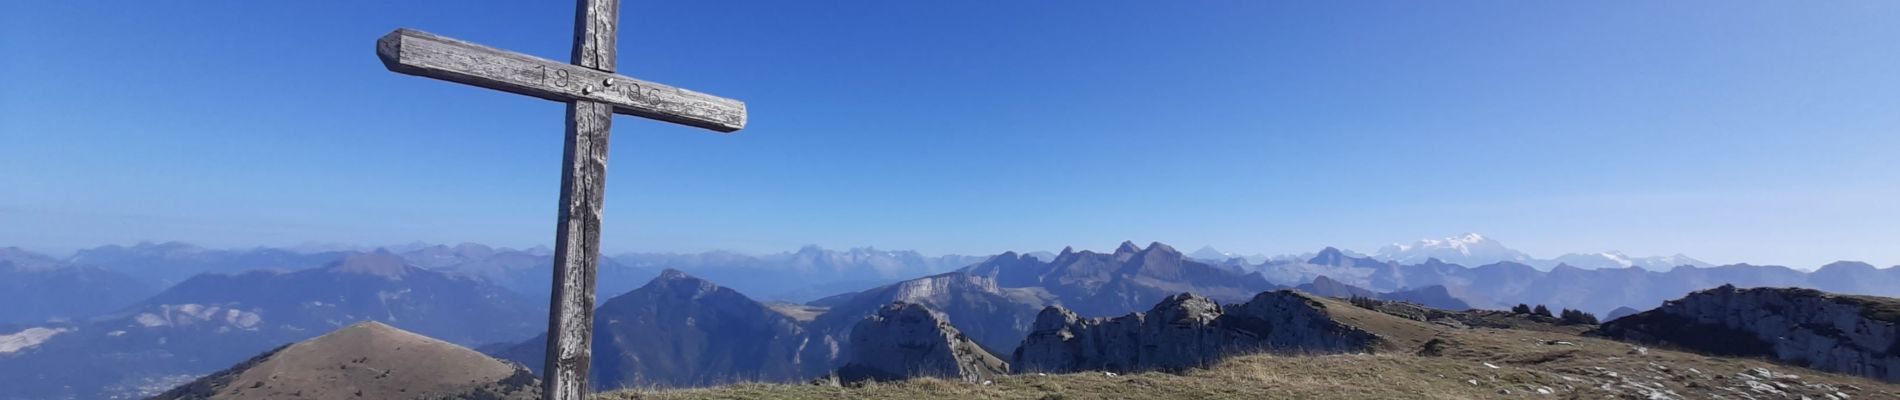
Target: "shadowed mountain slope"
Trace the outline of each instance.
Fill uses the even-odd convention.
[[[740,293],[675,270],[664,271],[645,286],[606,301],[595,312],[591,385],[606,389],[634,386],[684,387],[748,381],[790,381],[821,375],[833,368],[829,361],[839,350],[838,344],[809,336],[798,321]],[[500,355],[539,371],[543,366],[546,339],[544,334],[503,351]]]

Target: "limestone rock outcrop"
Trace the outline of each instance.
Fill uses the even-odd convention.
[[[950,324],[945,316],[921,304],[894,302],[883,307],[857,324],[851,334],[848,363],[838,370],[840,380],[850,381],[871,380],[894,380],[915,377],[934,377],[980,383],[1008,373],[1008,364],[966,337]]]
[[[1663,344],[1725,356],[1759,356],[1826,371],[1851,374],[1900,383],[1900,313],[1900,299],[1869,296],[1837,295],[1810,289],[1780,288],[1739,289],[1731,285],[1693,293],[1681,299],[1667,302],[1662,307],[1604,323],[1597,333],[1609,337],[1632,341]]]
[[[1207,365],[1229,356],[1260,352],[1279,352],[1313,354],[1371,351],[1383,340],[1378,334],[1333,319],[1324,302],[1307,294],[1284,290],[1260,293],[1246,303],[1223,307],[1208,298],[1185,293],[1168,297],[1146,312],[1111,318],[1085,319],[1061,307],[1047,307],[1039,314],[1033,330],[1013,354],[1013,364],[1019,372],[1037,372],[1176,370]]]

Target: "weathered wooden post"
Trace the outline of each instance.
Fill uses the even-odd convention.
[[[451,81],[568,103],[548,340],[543,382],[544,398],[569,400],[585,398],[591,358],[591,333],[602,208],[611,120],[615,112],[725,132],[740,130],[747,123],[744,103],[615,74],[618,0],[578,0],[571,65],[412,30],[399,29],[377,40],[378,56],[390,71]]]

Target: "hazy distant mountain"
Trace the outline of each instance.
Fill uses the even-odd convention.
[[[80,250],[70,261],[56,260],[15,248],[0,248],[0,260],[13,260],[19,265],[71,265],[92,266],[128,276],[151,288],[141,292],[130,291],[142,297],[201,273],[227,273],[263,269],[299,270],[319,267],[348,255],[362,252],[354,249],[362,247],[337,244],[309,244],[283,248],[259,248],[236,250],[216,250],[178,242],[152,243],[147,242],[129,246],[110,245]],[[544,246],[523,249],[495,248],[470,242],[451,246],[416,242],[408,244],[380,247],[422,268],[481,278],[532,299],[547,299],[552,286],[552,251]],[[655,275],[657,271],[623,265],[611,258],[602,257],[598,271],[598,291],[612,295],[626,292],[643,284]]]
[[[1438,309],[1458,311],[1472,308],[1469,304],[1451,295],[1445,287],[1436,285],[1419,288],[1402,290],[1385,293],[1377,292],[1343,283],[1321,275],[1312,282],[1297,286],[1293,289],[1315,295],[1338,298],[1349,298],[1358,297],[1409,302]]]
[[[831,368],[830,354],[838,352],[838,344],[811,337],[798,321],[735,291],[669,268],[643,287],[605,301],[595,313],[591,384],[598,388],[702,386],[747,381],[781,382],[799,380],[823,374]],[[546,340],[544,336],[522,342],[498,354],[539,371],[543,367]]]
[[[1892,269],[1882,271],[1872,265],[1862,262],[1841,261],[1825,265],[1807,275],[1808,286],[1819,288],[1832,292],[1848,294],[1871,294],[1893,297],[1900,296],[1900,287],[1894,287],[1900,282],[1894,279],[1900,272]]]
[[[378,321],[464,345],[521,340],[545,329],[544,306],[479,280],[452,276],[410,265],[390,253],[354,254],[321,268],[292,271],[268,270],[196,276],[120,312],[78,323],[35,327],[44,337],[0,354],[0,398],[104,398],[112,396],[149,395],[246,359],[258,353],[360,321]]]
[[[540,301],[550,298],[552,290],[553,268],[553,252],[543,247],[525,249],[493,248],[481,244],[466,243],[453,246],[442,245],[410,246],[398,255],[420,267],[456,274],[481,278],[528,298]],[[624,265],[612,258],[602,257],[597,267],[596,290],[600,297],[610,297],[638,288],[658,273],[654,270]]]
[[[634,253],[612,257],[615,261],[628,266],[650,270],[677,269],[765,299],[801,302],[842,292],[861,290],[898,281],[952,270],[982,261],[983,257],[952,255],[930,257],[911,251],[893,251],[870,248],[855,248],[841,251],[824,249],[816,246],[805,246],[797,251],[756,256],[722,251],[687,254]]]
[[[29,251],[16,247],[0,247],[0,263],[10,263],[16,268],[33,270],[54,268],[65,264],[61,261],[49,256]]]
[[[1877,269],[1862,263],[1836,263],[1810,274],[1782,266],[1757,266],[1742,264],[1702,268],[1685,266],[1658,272],[1635,267],[1587,269],[1560,264],[1545,271],[1519,262],[1499,262],[1472,267],[1433,259],[1409,264],[1364,257],[1354,257],[1328,247],[1313,258],[1302,262],[1270,262],[1256,267],[1263,275],[1276,279],[1329,277],[1342,283],[1381,292],[1391,292],[1442,285],[1448,294],[1479,308],[1502,309],[1517,304],[1544,304],[1554,308],[1574,308],[1602,315],[1618,307],[1649,309],[1690,292],[1730,284],[1746,287],[1809,287],[1848,294],[1900,295],[1900,268]]]
[[[1271,257],[1259,254],[1253,254],[1249,255],[1231,252],[1226,252],[1218,250],[1211,246],[1204,246],[1186,256],[1196,260],[1213,263],[1220,263],[1235,259],[1240,259],[1250,263],[1259,263],[1264,262]]]
[[[80,250],[69,260],[70,264],[95,266],[125,274],[154,287],[166,287],[201,273],[216,272],[236,272],[260,269],[303,269],[321,266],[339,259],[348,253],[338,252],[305,253],[282,249],[262,248],[243,250],[216,250],[178,242],[155,243],[143,242],[132,246],[110,245]]]
[[[0,308],[0,323],[38,324],[53,319],[78,319],[117,310],[155,293],[155,289],[128,276],[96,267],[65,265],[47,258],[47,262],[17,257],[38,267],[21,266],[13,259],[0,259],[0,297],[5,303]]]
[[[1710,267],[1714,265],[1684,255],[1641,257],[1632,257],[1616,251],[1589,253],[1590,254],[1574,253],[1567,254],[1548,260],[1537,260],[1532,264],[1542,269],[1549,269],[1561,264],[1584,269],[1606,269],[1634,267],[1658,271],[1666,271],[1679,266],[1689,266],[1701,268]]]
[[[328,324],[330,329],[360,320],[383,321],[408,330],[457,343],[473,345],[522,339],[545,328],[545,306],[540,299],[530,299],[480,280],[456,276],[418,267],[390,253],[357,253],[320,268],[286,272],[256,271],[237,274],[204,274],[180,284],[141,303],[147,307],[157,306],[220,305],[259,310],[274,318],[264,322],[274,325],[313,326]]]
[[[1311,282],[1296,286],[1294,289],[1307,293],[1322,296],[1338,298],[1367,297],[1376,297],[1379,293],[1374,291],[1343,283],[1324,276],[1320,276]]]
[[[1379,299],[1407,302],[1438,309],[1455,311],[1468,310],[1473,308],[1469,303],[1450,293],[1449,289],[1441,285],[1433,285],[1422,287],[1405,289],[1381,294],[1375,297]]]

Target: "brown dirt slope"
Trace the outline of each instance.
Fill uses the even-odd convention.
[[[375,322],[364,322],[337,330],[322,336],[276,349],[233,367],[161,394],[153,399],[281,399],[285,398],[456,399],[530,399],[538,397],[538,380],[526,369],[450,343],[419,335]]]

